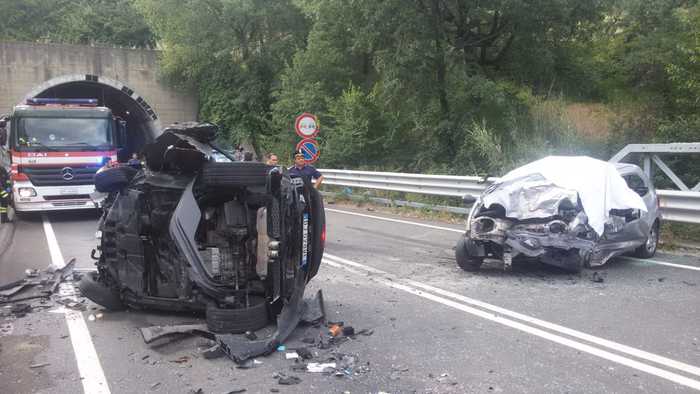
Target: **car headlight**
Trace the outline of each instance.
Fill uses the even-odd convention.
[[[21,198],[35,197],[37,194],[34,188],[30,187],[20,187],[22,188],[18,188],[18,193]]]

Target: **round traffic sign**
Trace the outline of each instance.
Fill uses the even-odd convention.
[[[312,138],[316,136],[319,132],[318,124],[317,119],[313,114],[307,113],[303,113],[296,118],[295,125],[295,130],[298,135],[303,138]]]
[[[317,141],[313,139],[305,138],[298,143],[295,149],[303,154],[305,162],[309,164],[313,163],[318,160],[320,154],[320,150]]]

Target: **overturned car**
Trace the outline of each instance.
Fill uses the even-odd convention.
[[[632,164],[614,164],[586,157],[570,157],[550,156],[511,171],[490,187],[477,199],[466,195],[465,202],[474,202],[467,220],[467,231],[459,240],[456,249],[456,259],[459,266],[466,271],[477,271],[487,258],[502,260],[506,268],[510,267],[514,259],[535,259],[576,273],[584,267],[601,266],[612,257],[632,251],[637,257],[648,258],[655,254],[659,237],[660,215],[655,191],[649,180],[639,167]]]
[[[214,125],[190,123],[170,126],[152,143],[144,147],[146,166],[142,169],[120,166],[104,169],[95,176],[96,190],[108,193],[99,225],[99,244],[93,253],[98,273],[85,276],[80,283],[82,293],[95,302],[111,309],[127,307],[177,311],[205,312],[208,328],[215,332],[238,333],[261,328],[274,318],[292,298],[299,299],[307,282],[318,272],[323,252],[325,235],[325,214],[321,195],[306,179],[289,177],[283,169],[255,162],[215,162],[213,157],[217,150],[213,144],[217,129]]]

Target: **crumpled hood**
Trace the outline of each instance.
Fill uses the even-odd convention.
[[[500,203],[505,209],[506,216],[518,220],[549,217],[556,214],[561,201],[568,199],[575,207],[579,198],[588,219],[588,224],[598,235],[602,235],[611,209],[637,209],[646,212],[647,208],[642,198],[629,188],[613,164],[584,156],[549,156],[513,170],[506,174],[490,191],[486,192],[482,198],[485,207]]]

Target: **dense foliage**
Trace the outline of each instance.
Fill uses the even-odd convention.
[[[248,142],[259,152],[272,150],[287,158],[297,139],[292,130],[294,117],[305,110],[319,115],[321,125],[322,166],[448,173],[500,173],[513,166],[547,154],[591,154],[605,159],[627,142],[696,141],[700,139],[700,7],[695,0],[439,0],[157,0],[82,1],[0,0],[4,15],[0,38],[5,39],[111,44],[162,49],[162,77],[174,84],[199,93],[201,118],[220,123],[231,143]]]

